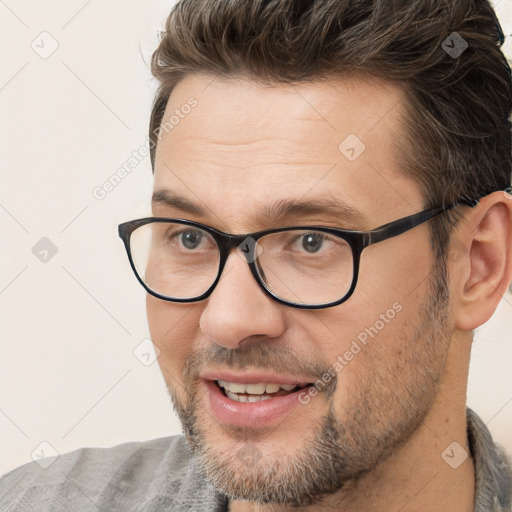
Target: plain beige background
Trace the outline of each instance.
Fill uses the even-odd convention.
[[[76,0],[39,2],[0,0],[1,68],[0,78],[1,154],[0,222],[2,235],[0,277],[0,475],[40,454],[64,453],[82,446],[106,446],[180,433],[158,366],[147,354],[147,329],[144,292],[133,276],[117,232],[117,223],[150,214],[149,200],[152,183],[149,156],[131,167],[131,172],[100,200],[93,194],[145,144],[154,85],[146,65],[157,44],[157,30],[162,28],[173,1]],[[512,295],[506,295],[492,320],[478,331],[473,352],[468,402],[484,419],[496,439],[512,451]],[[496,5],[507,36],[512,33],[512,0],[500,0]],[[512,56],[512,36],[505,47]]]

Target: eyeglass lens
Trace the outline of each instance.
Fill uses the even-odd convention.
[[[310,230],[306,229],[282,231],[268,234],[258,239],[255,247],[256,267],[259,275],[266,288],[282,300],[298,304],[315,305],[333,302],[343,298],[350,289],[354,273],[352,250],[348,242],[342,238],[322,231]],[[131,234],[130,247],[133,261],[139,276],[150,290],[169,298],[190,299],[200,296],[208,290],[217,278],[220,262],[220,252],[216,240],[206,231],[194,226],[168,222],[153,222],[139,227]]]

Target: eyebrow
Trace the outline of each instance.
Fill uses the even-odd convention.
[[[267,224],[277,225],[286,219],[296,217],[306,217],[312,215],[324,215],[327,220],[337,220],[341,223],[361,229],[367,225],[367,217],[361,212],[353,207],[330,198],[323,198],[311,200],[299,201],[295,199],[280,199],[270,205],[266,205],[257,213],[257,217]],[[209,215],[209,209],[192,202],[188,199],[166,189],[160,188],[153,193],[152,200],[152,206],[160,205],[166,206],[187,214],[205,217]]]

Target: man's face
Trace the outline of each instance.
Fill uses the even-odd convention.
[[[161,351],[159,363],[190,444],[215,486],[240,499],[304,504],[371,470],[407,440],[427,414],[434,401],[445,364],[451,329],[446,313],[446,290],[442,272],[436,277],[427,224],[370,247],[363,252],[357,288],[350,299],[338,306],[317,310],[296,309],[275,302],[258,286],[243,256],[233,249],[217,286],[208,299],[190,304],[169,303],[147,295],[147,310],[152,339]],[[418,185],[401,171],[397,148],[400,144],[404,98],[401,90],[383,82],[351,78],[297,86],[262,87],[250,81],[214,80],[209,76],[191,75],[178,84],[170,97],[163,123],[178,111],[189,111],[159,143],[156,156],[154,189],[178,195],[206,211],[200,215],[160,203],[153,206],[154,216],[191,219],[234,235],[275,227],[310,225],[368,230],[424,209]],[[262,217],[261,212],[285,201],[314,202],[327,200],[359,212],[359,216],[297,210],[282,218]],[[237,387],[232,384],[271,384],[300,385],[302,389],[265,388],[268,398],[254,402],[237,401],[263,389]],[[230,381],[231,399],[218,384],[217,380]],[[198,101],[194,109],[182,109],[192,96]]]

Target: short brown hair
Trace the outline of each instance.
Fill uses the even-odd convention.
[[[510,115],[512,90],[510,67],[500,48],[505,39],[495,12],[487,0],[182,0],[173,7],[152,60],[152,74],[161,82],[154,101],[150,123],[151,161],[154,168],[158,132],[168,99],[175,85],[188,73],[199,72],[225,78],[243,76],[264,83],[289,83],[310,82],[348,73],[368,74],[398,83],[404,88],[407,98],[404,139],[395,143],[408,174],[418,181],[424,192],[425,207],[449,203],[459,198],[474,198],[510,185],[512,168]],[[448,53],[457,40],[462,51],[460,55]]]

